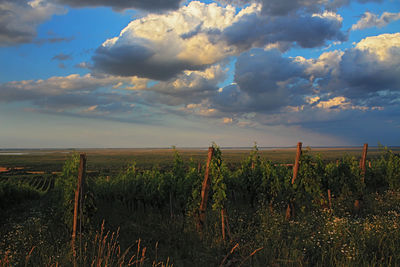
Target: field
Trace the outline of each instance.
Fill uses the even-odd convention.
[[[75,152],[85,152],[90,160],[87,167],[89,171],[103,171],[118,172],[133,162],[141,169],[150,169],[157,166],[163,169],[170,167],[173,163],[174,157],[174,153],[173,149],[91,149],[71,150],[73,149],[47,150],[0,150],[0,167],[7,168],[23,167],[26,171],[47,172],[61,172],[63,166],[69,155]],[[333,161],[345,155],[360,157],[362,151],[362,147],[356,147],[352,148],[308,148],[311,155],[320,154],[324,160]],[[278,163],[293,163],[296,151],[294,147],[292,148],[267,148],[258,150],[261,158]],[[249,155],[251,148],[243,149],[233,149],[222,149],[224,160],[229,166],[236,166]],[[204,162],[207,156],[207,149],[177,149],[183,160],[187,161],[191,158],[196,162]],[[375,147],[368,150],[368,157],[373,158],[379,155],[379,148]],[[400,150],[400,148],[390,148],[395,152]]]
[[[207,149],[101,149],[71,150],[0,150],[0,210],[3,215],[0,219],[0,266],[71,266],[74,262],[79,266],[305,266],[400,266],[400,149],[369,148],[364,170],[359,164],[363,148],[303,148],[296,180],[292,182],[296,148],[219,149],[215,147],[209,170],[210,183],[208,203],[205,207],[206,220],[201,224],[202,183],[206,173]],[[71,251],[71,234],[73,230],[75,189],[77,184],[79,156],[84,151],[87,160],[83,194],[79,206],[75,256]]]

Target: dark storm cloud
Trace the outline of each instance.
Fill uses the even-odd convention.
[[[261,49],[252,49],[238,57],[236,64],[235,81],[236,83],[223,88],[222,92],[218,93],[212,101],[216,108],[222,111],[237,112],[272,112],[277,110],[294,102],[301,101],[297,98],[306,92],[308,85],[307,76],[304,72],[304,67],[293,59],[283,57],[279,51],[275,50],[265,51]]]
[[[36,29],[37,26],[48,19],[54,14],[59,14],[65,11],[62,7],[55,5],[49,2],[44,2],[37,5],[31,3],[27,0],[0,0],[0,46],[9,46],[17,44],[26,43],[33,41],[37,34]]]
[[[299,16],[277,17],[275,18],[260,16],[256,14],[251,14],[246,16],[226,29],[222,33],[224,37],[230,45],[235,45],[243,49],[248,49],[252,47],[259,47],[271,43],[282,42],[297,43],[300,47],[309,48],[323,46],[327,40],[339,41],[343,41],[347,40],[347,35],[341,31],[342,23],[340,19],[315,16]]]
[[[28,28],[24,30],[22,27],[15,27],[16,19],[17,14],[11,9],[5,9],[5,7],[0,6],[0,46],[4,46],[11,45],[17,43],[23,43],[31,41],[36,35],[36,32],[34,28]],[[0,3],[6,3],[4,0]]]
[[[354,144],[359,144],[368,143],[374,147],[380,143],[386,145],[397,145],[400,140],[398,136],[400,135],[400,115],[398,111],[398,107],[389,107],[382,111],[378,110],[371,110],[367,112],[356,110],[349,110],[343,111],[335,117],[319,121],[311,121],[299,123],[303,127],[319,133],[333,135],[349,141]]]
[[[379,91],[400,91],[400,47],[393,47],[388,50],[389,55],[386,60],[379,60],[376,54],[371,53],[367,50],[352,49],[346,52],[342,57],[340,65],[340,77],[349,86],[345,93],[349,96],[355,98],[363,98],[363,95]]]
[[[157,80],[167,80],[175,76],[182,71],[187,69],[194,70],[205,68],[207,66],[196,66],[178,59],[174,59],[162,61],[153,58],[154,52],[147,48],[137,44],[133,43],[129,45],[106,47],[102,46],[97,49],[92,59],[94,63],[93,70],[99,71],[115,75],[128,76],[135,76],[144,77]]]
[[[72,7],[91,7],[104,6],[111,7],[118,10],[129,9],[140,9],[148,11],[158,12],[166,10],[170,10],[177,9],[179,5],[182,0],[55,0],[55,2],[68,5]]]

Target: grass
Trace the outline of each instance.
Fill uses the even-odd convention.
[[[261,207],[250,210],[243,207],[229,207],[230,223],[232,230],[232,239],[225,241],[221,240],[218,212],[209,211],[206,234],[201,238],[196,232],[193,219],[178,215],[172,219],[166,214],[153,211],[132,213],[122,207],[101,205],[103,210],[96,215],[95,228],[99,229],[88,233],[84,240],[83,253],[80,259],[89,266],[94,262],[96,266],[120,266],[119,262],[124,262],[123,266],[129,266],[129,261],[136,266],[198,266],[270,266],[398,266],[400,262],[400,192],[387,191],[377,194],[371,194],[366,198],[363,213],[353,214],[343,209],[339,200],[334,200],[334,211],[318,209],[311,213],[299,214],[294,220],[285,221],[283,210],[275,209],[272,213],[269,207]],[[69,239],[67,233],[64,238],[56,237],[56,248],[51,241],[50,232],[55,233],[54,222],[46,221],[42,219],[35,221],[29,221],[16,231],[22,236],[12,236],[20,240],[29,240],[22,248],[20,254],[11,255],[10,261],[15,263],[15,258],[25,260],[32,247],[36,247],[29,258],[29,266],[45,266],[44,262],[68,267],[72,262],[69,248]],[[108,261],[109,265],[99,264]],[[102,217],[107,219],[103,224]]]

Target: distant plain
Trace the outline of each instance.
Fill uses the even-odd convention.
[[[86,149],[0,149],[0,168],[5,169],[15,168],[33,172],[42,172],[49,173],[60,172],[65,161],[72,153],[86,153],[88,160],[88,171],[111,173],[119,172],[128,166],[135,163],[139,169],[150,169],[154,168],[169,169],[173,163],[174,157],[174,149],[170,148],[107,148],[97,149],[90,148]],[[333,161],[346,155],[357,158],[361,157],[362,147],[303,147],[303,153],[309,153],[313,155],[319,154],[324,161]],[[275,163],[290,164],[294,161],[296,149],[294,147],[282,148],[264,148],[260,147],[258,152],[262,159],[269,160]],[[224,161],[232,168],[240,165],[240,162],[248,156],[253,148],[222,148],[222,153]],[[207,157],[207,148],[176,148],[176,150],[187,163],[191,158],[194,162],[204,164]],[[368,158],[377,157],[382,148],[376,147],[369,147],[368,152]],[[394,153],[400,153],[400,147],[389,147]]]

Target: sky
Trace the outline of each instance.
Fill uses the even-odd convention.
[[[0,148],[172,147],[205,147],[214,142],[221,146],[242,147],[252,146],[256,141],[259,146],[295,146],[298,141],[310,146],[358,146],[364,143],[374,146],[380,144],[391,146],[400,145],[400,0],[231,0],[207,1],[151,0],[0,0]]]

